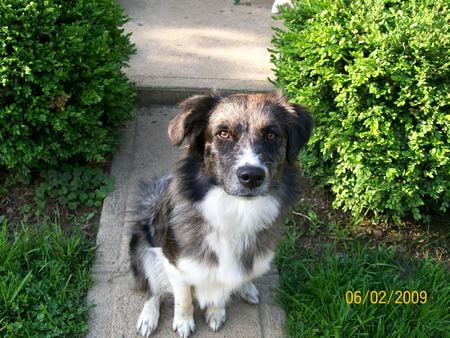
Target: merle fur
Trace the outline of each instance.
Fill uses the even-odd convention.
[[[135,209],[135,217],[129,247],[132,271],[138,282],[145,282],[143,271],[142,251],[147,247],[161,247],[166,258],[175,265],[178,258],[187,256],[200,260],[208,264],[218,264],[218,258],[203,240],[208,233],[208,226],[195,204],[203,199],[211,188],[221,184],[220,178],[204,158],[208,151],[205,145],[211,137],[207,132],[208,120],[213,109],[217,108],[223,98],[214,94],[209,96],[196,96],[181,103],[182,112],[173,119],[169,131],[169,137],[174,145],[180,145],[185,139],[189,145],[189,149],[185,157],[179,162],[172,177],[164,177],[141,186],[142,198]],[[287,212],[300,195],[299,172],[295,162],[300,148],[305,145],[311,134],[313,122],[306,109],[298,105],[291,105],[287,108],[274,97],[264,103],[273,114],[281,114],[285,117],[282,124],[286,140],[286,148],[283,160],[278,156],[276,160],[280,162],[277,168],[279,179],[273,182],[270,193],[278,199],[282,208],[279,217],[268,227],[257,233],[257,241],[243,252],[240,261],[245,270],[251,270],[255,258],[270,250],[274,250],[281,235],[282,224]],[[247,108],[247,103],[244,96],[228,97],[227,100],[243,101],[243,107]]]

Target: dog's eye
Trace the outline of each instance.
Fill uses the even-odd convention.
[[[223,139],[227,139],[231,138],[231,133],[229,131],[223,130],[219,132],[218,135],[219,137]]]
[[[276,134],[272,132],[267,132],[269,133],[266,133],[265,137],[267,138],[265,139],[272,140],[273,140],[277,138],[277,134]]]

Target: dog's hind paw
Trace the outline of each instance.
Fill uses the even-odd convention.
[[[224,323],[226,319],[226,312],[225,308],[224,308],[207,307],[205,313],[205,322],[210,326],[213,331],[218,331],[220,328]]]
[[[251,282],[246,282],[237,292],[237,294],[246,302],[252,304],[259,304],[259,293],[255,285]]]
[[[154,298],[150,298],[144,305],[144,307],[140,315],[136,326],[137,332],[141,335],[145,337],[149,337],[155,330],[158,324],[159,318],[159,299]]]
[[[181,338],[185,338],[189,337],[191,333],[195,332],[195,323],[193,318],[183,319],[175,319],[174,317],[173,324],[173,331],[178,333],[178,334]]]

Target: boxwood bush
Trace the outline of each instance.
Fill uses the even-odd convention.
[[[1,0],[0,5],[0,167],[7,168],[16,173],[27,173],[32,169],[67,161],[100,162],[111,151],[116,143],[118,127],[132,115],[134,90],[122,71],[134,49],[122,27],[127,19],[114,0],[37,0],[33,1],[11,0]]]
[[[343,208],[358,217],[365,215],[380,216],[398,221],[411,215],[417,220],[437,211],[445,212],[450,204],[450,132],[449,87],[450,13],[448,0],[410,0],[303,0],[297,2],[294,10],[282,12],[285,29],[277,29],[273,39],[272,61],[276,67],[276,85],[283,88],[291,98],[310,107],[316,117],[316,131],[308,147],[301,157],[305,171],[322,183],[330,186],[335,195],[334,206]]]

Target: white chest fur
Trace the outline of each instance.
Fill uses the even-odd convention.
[[[261,196],[250,199],[232,196],[227,194],[222,188],[213,188],[207,194],[203,201],[199,205],[199,209],[207,221],[213,229],[226,233],[234,233],[238,235],[252,234],[273,222],[279,214],[279,202],[274,196]]]
[[[186,257],[179,260],[177,266],[190,284],[198,286],[219,288],[232,289],[268,270],[273,254],[272,250],[263,255],[255,257],[251,271],[246,271],[243,267],[241,260],[241,254],[247,247],[255,244],[257,232],[265,228],[277,218],[280,213],[278,200],[272,196],[262,196],[251,199],[240,198],[228,195],[221,188],[215,188],[210,190],[204,199],[197,206],[210,227],[210,232],[205,238],[205,243],[216,255],[218,259],[218,265],[212,265],[208,263],[203,263]]]

